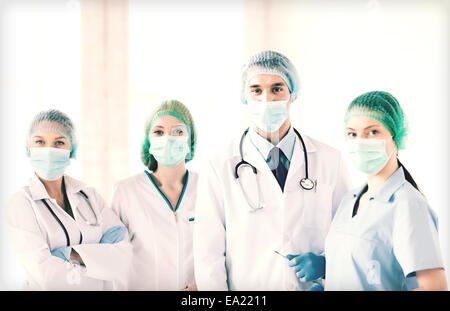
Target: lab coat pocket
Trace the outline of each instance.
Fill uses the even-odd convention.
[[[315,189],[309,190],[303,190],[303,221],[304,225],[310,227],[314,228],[323,229],[328,228],[331,222],[332,200],[332,187],[327,184],[321,183],[323,184],[318,183]]]
[[[187,225],[186,230],[187,228],[187,234],[190,236],[194,235],[193,234],[194,227],[195,223],[195,214],[193,213],[188,213],[185,218]]]
[[[192,215],[188,215],[187,219],[188,223],[193,225],[195,222],[195,214],[190,214]]]

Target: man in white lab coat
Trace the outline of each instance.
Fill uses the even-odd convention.
[[[290,125],[290,105],[296,98],[298,90],[298,77],[294,66],[285,56],[273,51],[263,51],[253,56],[245,66],[243,71],[241,100],[248,108],[251,123],[249,128],[241,137],[237,137],[205,162],[200,175],[197,199],[194,233],[194,261],[196,282],[199,290],[301,290],[319,288],[325,272],[324,242],[329,226],[342,197],[350,188],[348,174],[339,151],[298,132]]]

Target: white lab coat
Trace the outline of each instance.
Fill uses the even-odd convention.
[[[302,134],[307,150],[310,178],[318,181],[316,190],[303,191],[298,182],[305,177],[304,155],[302,146],[297,136],[283,193],[267,164],[253,145],[247,134],[243,144],[244,159],[257,168],[265,205],[263,209],[252,212],[234,175],[234,167],[241,159],[239,153],[240,136],[205,163],[200,175],[196,209],[196,221],[194,233],[194,258],[196,282],[199,290],[299,290],[311,287],[312,283],[298,283],[293,268],[288,267],[288,260],[274,253],[274,249],[285,254],[295,254],[309,252],[321,255],[324,251],[324,241],[334,214],[343,196],[350,187],[349,177],[339,151]],[[243,187],[254,205],[257,201],[257,188],[256,178],[249,166],[243,166],[238,170]]]
[[[114,244],[98,244],[104,232],[114,226],[123,226],[119,219],[105,203],[101,196],[92,188],[87,187],[81,182],[66,175],[64,177],[66,191],[75,219],[70,216],[57,204],[55,200],[50,198],[44,186],[37,176],[33,175],[28,185],[22,188],[12,196],[7,205],[7,227],[13,250],[24,268],[26,276],[24,290],[109,290],[113,289],[122,290],[126,289],[128,272],[131,262],[132,251],[127,234],[121,242]],[[76,250],[84,262],[85,267],[75,264],[71,264],[51,254],[52,250],[67,245],[66,237],[62,228],[41,200],[45,198],[47,203],[63,224],[67,230],[72,248]],[[99,227],[89,226],[83,219],[81,214],[89,221],[95,221],[93,213],[85,199],[79,194],[80,189],[86,194],[98,218]],[[80,244],[80,230],[82,234],[82,244]]]
[[[129,230],[133,247],[133,262],[129,282],[130,290],[179,290],[194,284],[193,241],[194,212],[196,196],[198,175],[190,170],[187,183],[178,208],[175,215],[161,194],[145,172],[118,182],[115,186],[112,201],[112,207]]]

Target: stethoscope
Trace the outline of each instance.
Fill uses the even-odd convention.
[[[78,206],[76,208],[78,212],[78,213],[86,224],[90,226],[99,227],[98,218],[93,208],[87,195],[81,189],[78,193],[82,196],[89,206],[91,210],[95,217],[95,222],[88,221],[86,217],[82,214]],[[47,203],[45,199],[41,199],[41,200],[45,205],[49,211],[53,216],[63,230],[66,238],[67,246],[71,246],[70,239],[68,232],[65,227],[61,221],[55,213],[50,207],[48,203]],[[83,237],[81,231],[80,232],[80,244],[82,243]]]
[[[256,207],[252,206],[248,197],[241,184],[238,173],[239,168],[243,165],[247,165],[250,166],[255,176],[257,174],[257,170],[255,166],[244,160],[243,155],[243,141],[249,130],[248,127],[244,132],[240,140],[239,149],[241,161],[235,165],[234,176],[238,181],[242,191],[250,207],[250,211],[254,212],[263,208],[264,204],[261,198],[263,197],[261,191],[260,183],[258,178],[256,178],[257,183],[258,195],[258,203]],[[307,152],[305,144],[303,139],[299,132],[293,127],[294,132],[298,137],[302,145],[303,149],[304,156],[305,162],[305,177],[300,180],[299,183],[300,187],[306,190],[310,190],[315,189],[317,185],[317,181],[313,181],[309,178],[308,171],[308,163]]]

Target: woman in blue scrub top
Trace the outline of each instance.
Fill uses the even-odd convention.
[[[344,196],[331,225],[325,244],[326,266],[325,290],[448,290],[438,237],[438,222],[436,216],[410,174],[397,158],[398,152],[403,146],[407,131],[403,112],[396,99],[389,93],[376,91],[363,94],[352,101],[347,110],[345,121],[345,129],[348,153],[352,163],[361,171],[368,175],[366,184]]]
[[[186,169],[185,163],[193,159],[196,143],[195,127],[193,119],[187,107],[175,100],[164,102],[156,108],[150,116],[145,128],[141,153],[142,162],[148,168],[138,174],[120,181],[116,184],[112,201],[112,207],[129,231],[133,248],[133,261],[128,285],[130,290],[196,290],[194,277],[193,244],[194,209],[196,199],[198,174]]]

